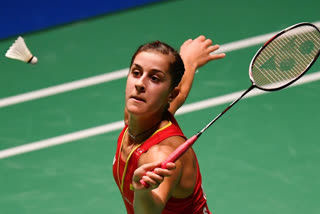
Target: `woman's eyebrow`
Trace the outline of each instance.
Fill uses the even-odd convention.
[[[143,69],[141,68],[143,67],[138,64],[134,63],[133,62],[132,67],[134,66],[140,69]]]
[[[161,70],[157,69],[151,69],[151,71],[157,73],[161,73],[165,74],[166,73]],[[134,63],[133,62],[132,67],[136,67],[141,70],[143,70],[142,66],[138,65],[140,64]]]

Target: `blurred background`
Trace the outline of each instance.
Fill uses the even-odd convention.
[[[0,212],[4,214],[45,214],[125,213],[123,202],[112,176],[112,164],[118,135],[123,125],[124,91],[126,74],[132,55],[140,44],[156,40],[162,40],[178,49],[185,40],[203,35],[213,40],[228,55],[224,59],[207,64],[196,74],[192,90],[183,109],[192,104],[198,107],[186,112],[181,111],[176,117],[187,137],[196,133],[231,102],[227,99],[227,95],[247,89],[250,85],[248,74],[249,63],[260,46],[274,33],[299,22],[311,22],[319,26],[319,1],[278,0],[264,1],[260,0],[226,1],[202,0],[164,0],[75,1],[71,0],[48,2],[36,0],[31,2],[18,1],[1,1],[0,17]],[[296,214],[300,213],[319,214],[320,180],[319,168],[320,160],[319,131],[320,85],[318,79],[313,77],[320,72],[319,59],[306,75],[307,81],[303,84],[273,93],[268,93],[242,100],[202,136],[193,147],[197,154],[203,178],[203,185],[211,212],[222,214],[240,213],[247,214]],[[32,53],[39,58],[38,64],[30,65],[23,62],[6,58],[5,53],[18,36],[23,37]],[[221,104],[214,103],[217,97],[226,100]],[[213,101],[206,107],[200,101]]]

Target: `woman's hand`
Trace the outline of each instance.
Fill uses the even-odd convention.
[[[180,54],[184,62],[186,67],[191,66],[195,69],[199,68],[204,65],[210,61],[217,59],[220,59],[225,57],[225,53],[214,54],[213,52],[219,49],[219,45],[211,45],[213,44],[211,39],[206,39],[206,37],[202,35],[193,40],[189,39],[184,42],[180,48]]]
[[[134,190],[135,191],[150,191],[159,187],[159,185],[163,182],[164,178],[172,175],[173,171],[176,167],[176,163],[169,163],[166,165],[166,169],[161,168],[161,162],[155,162],[151,163],[145,164],[136,169],[134,173],[132,182]],[[147,188],[142,184],[140,182],[141,178],[148,186]]]

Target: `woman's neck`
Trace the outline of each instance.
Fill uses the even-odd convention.
[[[164,118],[163,115],[159,116],[154,116],[142,117],[130,115],[128,121],[128,131],[129,139],[135,143],[140,143],[144,141],[148,138],[158,129],[161,122]]]

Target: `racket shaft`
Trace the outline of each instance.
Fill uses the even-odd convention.
[[[205,131],[217,120],[225,113],[235,104],[250,91],[255,87],[253,84],[241,95],[241,96],[232,103],[222,112],[209,123],[199,132],[195,135],[190,138],[185,142],[178,147],[170,156],[161,163],[161,168],[165,169],[168,162],[174,162],[184,154],[195,142],[201,135],[204,131]],[[149,186],[147,183],[146,184],[142,178],[140,181],[141,185],[142,183],[147,189]]]
[[[223,111],[210,122],[197,134],[198,136],[198,137],[205,131],[215,122],[223,115],[233,106],[240,100],[249,92],[254,88],[255,88],[255,86],[253,83],[240,97],[235,100]]]
[[[241,96],[232,103],[222,112],[209,123],[199,132],[195,135],[190,138],[185,142],[178,147],[168,158],[161,163],[161,168],[165,169],[168,162],[174,162],[184,154],[195,142],[201,135],[204,131],[205,131],[217,120],[225,113],[234,105],[241,99],[250,91],[255,87],[253,84],[241,95]],[[140,182],[142,184],[147,188],[150,186],[141,179]]]

